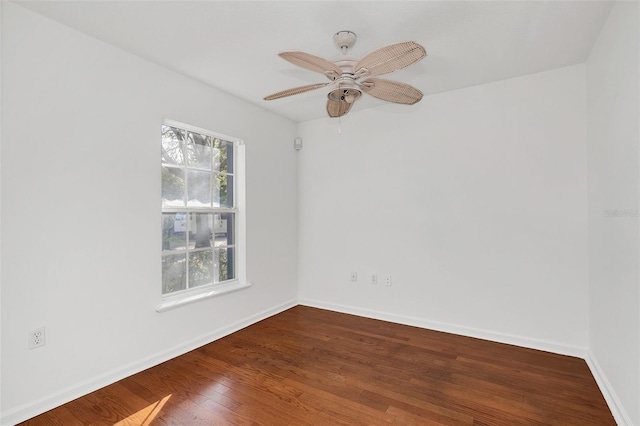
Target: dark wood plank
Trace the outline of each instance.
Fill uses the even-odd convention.
[[[281,425],[506,425],[615,425],[614,420],[585,362],[581,359],[302,306],[297,306],[196,350],[120,381],[27,421],[23,425],[188,425],[236,425],[240,426]]]

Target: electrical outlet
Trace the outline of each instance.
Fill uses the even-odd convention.
[[[357,282],[357,272],[351,272],[351,282]]]
[[[389,275],[388,274],[385,278],[385,286],[392,286],[392,277]]]
[[[45,345],[45,326],[32,330],[29,334],[29,349],[34,349]]]
[[[377,276],[376,274],[372,274],[370,278],[370,283],[372,284],[376,284],[378,283]]]

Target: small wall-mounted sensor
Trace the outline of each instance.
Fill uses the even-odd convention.
[[[302,139],[300,138],[295,138],[294,143],[294,148],[297,150],[301,150],[302,148]]]

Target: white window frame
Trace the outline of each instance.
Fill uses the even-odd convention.
[[[234,184],[234,208],[220,208],[235,214],[235,238],[234,242],[235,250],[235,278],[219,283],[213,283],[174,292],[175,293],[162,294],[162,287],[160,287],[160,302],[156,308],[156,312],[162,312],[201,300],[240,290],[251,286],[247,279],[246,272],[246,190],[245,145],[242,139],[237,138],[169,119],[164,119],[161,124],[221,139],[228,142],[232,142],[234,146],[234,164],[233,168]],[[162,259],[162,248],[157,258]],[[161,206],[160,216],[166,210]],[[176,210],[172,208],[168,210]]]

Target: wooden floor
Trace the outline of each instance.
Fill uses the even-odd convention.
[[[584,360],[501,344],[306,307],[298,306],[175,359],[130,377],[23,423],[27,425],[290,425],[508,425],[615,425],[614,420]]]

